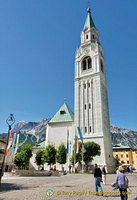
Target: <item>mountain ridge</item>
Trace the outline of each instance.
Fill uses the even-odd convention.
[[[33,122],[31,121],[26,123],[25,121],[21,121],[19,122],[14,126],[12,131],[18,133],[16,134],[20,134],[20,145],[22,144],[29,143],[33,146],[37,141],[38,143],[44,141],[46,136],[46,126],[50,119],[43,119],[39,122]],[[137,131],[132,131],[134,130],[118,127],[112,125],[111,127],[110,125],[110,130],[112,138],[112,143],[113,145],[118,144],[129,146],[130,146],[134,149],[137,149]],[[2,138],[2,136],[6,137],[6,133],[4,133],[0,135]],[[25,143],[24,141],[25,139]]]

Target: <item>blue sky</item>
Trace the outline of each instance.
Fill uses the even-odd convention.
[[[39,121],[44,118],[51,118],[64,102],[64,97],[72,110],[74,110],[74,65],[76,48],[80,46],[80,34],[85,22],[87,15],[88,2],[90,2],[92,17],[97,28],[100,32],[100,41],[104,50],[104,54],[107,73],[108,91],[110,118],[111,125],[137,130],[137,68],[137,0],[117,0],[113,1],[107,0],[91,0],[93,1],[83,0],[71,0],[67,1],[61,0],[12,0],[1,1],[0,12],[0,97],[0,133],[7,131],[6,119],[10,113],[15,113],[16,122],[22,121]]]

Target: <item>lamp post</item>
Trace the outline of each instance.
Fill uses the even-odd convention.
[[[6,122],[8,125],[8,134],[5,148],[3,159],[2,164],[0,170],[0,184],[1,182],[1,181],[4,169],[4,165],[5,161],[6,151],[8,144],[9,140],[10,132],[12,126],[15,122],[15,118],[14,118],[13,114],[9,114],[11,115],[7,118]]]

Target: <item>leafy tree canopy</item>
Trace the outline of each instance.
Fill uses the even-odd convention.
[[[32,148],[30,144],[25,144],[27,145],[22,146],[22,148],[20,152],[16,154],[18,155],[15,156],[14,164],[15,163],[19,170],[20,169],[28,169],[29,167],[29,162],[30,158],[32,155]]]
[[[35,161],[38,166],[44,165],[45,161],[44,159],[44,155],[45,151],[43,150],[38,150],[36,153]]]
[[[66,149],[64,144],[62,143],[58,148],[56,156],[56,161],[61,164],[65,164],[66,162]]]
[[[86,165],[87,166],[89,162],[92,162],[93,158],[98,155],[99,156],[101,152],[100,144],[99,146],[97,143],[93,142],[86,142],[88,143],[84,143],[85,148],[87,152],[86,151],[83,155],[83,159]],[[76,154],[76,162],[80,162],[81,164],[82,158],[82,144],[80,141],[79,146],[79,152],[80,153]],[[73,147],[73,153],[71,161],[72,159],[72,163],[74,163],[74,145]]]
[[[87,152],[84,153],[84,161],[87,166],[89,162],[92,162],[93,158],[93,157],[98,156],[100,155],[101,151],[100,145],[96,144],[98,143],[92,142],[86,142],[88,143],[84,143],[85,149],[86,147]]]
[[[56,160],[55,155],[56,157],[56,150],[54,146],[55,145],[48,145],[48,146],[45,150],[44,159],[47,164],[51,166],[51,164],[55,164]]]

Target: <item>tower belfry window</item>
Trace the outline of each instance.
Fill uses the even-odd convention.
[[[88,39],[88,35],[86,35],[86,39]]]
[[[88,69],[92,68],[92,60],[89,56],[85,58],[84,59],[82,62],[82,69],[83,71]]]
[[[91,58],[89,58],[88,61],[88,69],[92,68],[91,67]]]
[[[86,70],[86,60],[83,60],[83,70]]]

